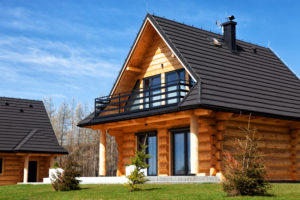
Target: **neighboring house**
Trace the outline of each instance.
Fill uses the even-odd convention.
[[[4,185],[15,184],[19,182],[42,182],[43,178],[48,177],[49,166],[52,165],[54,157],[67,154],[67,151],[59,145],[47,114],[46,110],[42,101],[31,100],[0,97],[0,185]]]
[[[246,127],[251,113],[251,126],[257,128],[261,141],[259,145],[260,149],[264,153],[268,180],[298,181],[300,176],[300,81],[297,77],[275,54],[271,49],[238,40],[235,33],[236,23],[232,19],[223,24],[224,36],[163,18],[148,14],[132,47],[109,96],[95,98],[95,112],[79,123],[79,126],[101,131],[100,136],[100,164],[99,175],[105,175],[105,159],[106,133],[116,137],[118,148],[118,167],[117,176],[125,176],[125,166],[130,164],[130,157],[134,156],[139,142],[147,137],[148,153],[150,153],[148,175],[159,176],[194,175],[221,175],[223,169],[222,162],[224,151],[234,154],[235,150],[232,146],[233,141],[241,135],[240,128]]]

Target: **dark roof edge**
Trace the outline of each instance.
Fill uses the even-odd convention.
[[[212,110],[216,111],[233,113],[238,114],[251,114],[257,116],[267,117],[285,120],[298,121],[300,121],[300,118],[296,117],[291,117],[279,115],[263,113],[261,112],[257,112],[246,110],[237,109],[229,108],[218,106],[214,106],[202,104],[203,105],[194,105],[178,107],[174,109],[166,110],[160,112],[148,114],[146,114],[143,117],[147,117],[177,112],[187,110],[195,109],[200,108]],[[116,118],[114,119],[109,120],[100,122],[93,122],[94,119],[90,120],[89,122],[78,125],[78,126],[83,128],[83,127],[95,125],[108,123],[120,121],[126,121],[126,120],[142,118],[142,117],[138,116],[128,116],[121,119]]]
[[[197,75],[194,71],[189,65],[187,61],[185,59],[181,54],[179,51],[171,41],[165,33],[161,28],[159,24],[156,21],[151,14],[147,14],[147,17],[150,21],[154,27],[163,38],[167,44],[168,45],[169,45],[171,49],[175,54],[178,60],[182,62],[183,66],[187,68],[188,72],[191,73],[192,77],[197,81],[197,79],[200,79],[199,75]]]
[[[59,151],[55,152],[51,151],[38,151],[22,150],[0,150],[0,154],[1,152],[10,153],[28,153],[43,154],[62,154],[66,155],[69,154],[68,151],[64,150],[66,151]]]
[[[112,93],[118,81],[118,80],[122,74],[123,70],[124,69],[126,64],[137,41],[141,32],[143,29],[145,23],[149,14],[147,14],[143,21],[143,22],[140,28],[138,33],[137,34],[133,43],[128,53],[124,62],[120,71],[119,72],[118,76],[117,76],[115,81],[109,93],[111,96],[112,94]]]

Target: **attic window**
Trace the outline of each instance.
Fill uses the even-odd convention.
[[[6,104],[4,105],[9,106],[9,103],[7,102],[4,103]]]
[[[20,111],[22,113],[25,111],[21,108]]]
[[[33,108],[33,105],[31,104],[30,103],[29,108]]]
[[[257,51],[257,48],[252,48],[254,54],[255,53],[256,55]]]

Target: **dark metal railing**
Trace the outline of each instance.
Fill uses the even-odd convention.
[[[175,105],[179,103],[184,97],[192,86],[189,81],[176,81],[168,82],[167,84],[155,85],[150,88],[145,89],[143,88],[135,90],[124,92],[114,95],[100,97],[95,99],[95,116],[111,115],[125,113],[135,112],[149,110],[164,107]]]

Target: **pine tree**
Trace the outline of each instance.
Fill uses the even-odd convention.
[[[265,181],[264,177],[266,173],[265,167],[263,161],[263,156],[258,147],[258,143],[261,138],[257,138],[256,129],[250,129],[250,118],[249,123],[247,128],[242,129],[241,134],[243,137],[242,139],[238,139],[233,145],[235,149],[236,154],[233,156],[227,152],[224,153],[225,161],[224,165],[225,169],[224,174],[225,180],[223,183],[223,188],[226,193],[231,196],[244,195],[254,196],[255,195],[267,195],[267,193],[270,188],[270,184]]]
[[[134,191],[141,190],[141,185],[150,180],[146,179],[145,175],[142,171],[142,169],[145,169],[149,167],[149,166],[145,161],[150,158],[150,155],[145,153],[148,146],[146,145],[145,144],[147,137],[146,137],[144,141],[144,144],[140,144],[140,150],[137,150],[136,153],[135,157],[132,157],[131,160],[131,165],[135,166],[134,167],[134,170],[132,171],[130,175],[127,176],[128,180],[128,183],[126,184],[128,187],[130,192]]]

